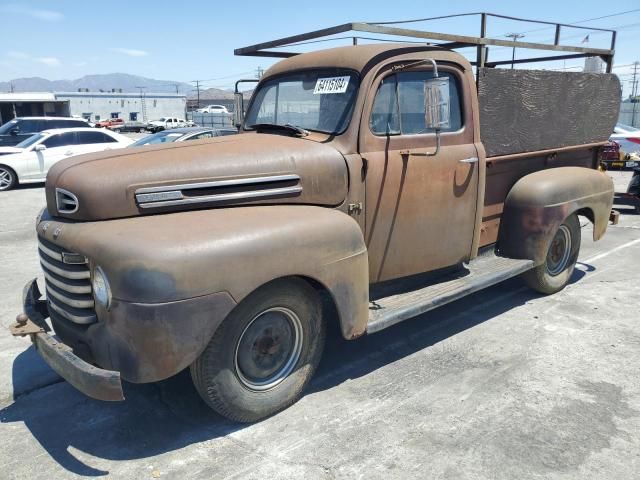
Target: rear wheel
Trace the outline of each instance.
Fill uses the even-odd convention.
[[[563,289],[568,283],[574,270],[578,257],[581,241],[581,234],[579,221],[576,214],[572,214],[560,225],[551,242],[544,263],[533,269],[523,274],[524,281],[536,291],[546,294],[553,294]]]
[[[0,191],[4,191],[12,189],[17,183],[17,176],[14,171],[10,168],[4,165],[0,165]]]
[[[191,375],[197,390],[206,403],[223,416],[241,422],[250,422],[259,420],[282,410],[297,401],[315,371],[321,357],[325,339],[325,328],[321,313],[321,307],[317,292],[302,279],[287,279],[268,284],[253,293],[239,304],[221,325],[202,354],[191,366]]]

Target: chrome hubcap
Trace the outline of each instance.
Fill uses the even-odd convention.
[[[548,251],[546,263],[548,273],[553,276],[555,276],[562,272],[566,267],[568,263],[571,251],[571,234],[569,229],[566,225],[561,225],[558,230],[552,241]]]
[[[235,350],[235,365],[236,373],[241,382],[251,390],[263,391],[274,387],[284,380],[294,369],[300,357],[302,347],[303,333],[301,321],[293,311],[282,307],[274,307],[259,314],[246,326],[240,337]]]
[[[7,170],[2,168],[0,168],[0,190],[3,190],[9,187],[12,181],[12,177],[11,173]]]

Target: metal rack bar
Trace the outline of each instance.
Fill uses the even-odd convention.
[[[283,47],[293,47],[302,42],[315,39],[336,40],[328,37],[336,34],[348,32],[362,32],[417,39],[448,43],[435,45],[451,49],[467,47],[477,47],[477,59],[475,64],[479,66],[494,66],[509,62],[486,62],[487,47],[492,46],[560,52],[571,52],[573,56],[537,57],[519,59],[514,63],[523,63],[543,61],[542,59],[550,60],[601,56],[607,65],[607,72],[612,70],[616,34],[614,30],[519,18],[484,12],[469,13],[421,19],[371,23],[363,22],[353,22],[260,43],[237,49],[233,52],[240,56],[252,56],[288,58],[301,52],[272,50]],[[554,26],[555,36],[553,44],[518,41],[487,37],[487,20],[491,17]],[[480,16],[480,37],[435,32],[394,26],[389,25],[412,23],[424,21],[475,15]],[[562,27],[589,30],[603,31],[611,33],[611,49],[604,49],[560,44],[560,35]],[[351,42],[356,45],[356,39]]]

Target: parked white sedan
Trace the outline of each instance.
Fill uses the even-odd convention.
[[[46,130],[30,137],[13,147],[0,147],[0,191],[9,190],[18,184],[27,183],[43,182],[51,166],[61,160],[76,155],[104,150],[124,148],[134,141],[124,136],[105,129],[81,128],[67,128]]]

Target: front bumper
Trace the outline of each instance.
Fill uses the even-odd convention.
[[[18,316],[18,321],[9,328],[14,336],[30,336],[38,352],[48,365],[62,377],[84,394],[95,399],[107,401],[120,401],[124,399],[119,371],[101,369],[86,362],[74,354],[70,347],[58,341],[46,332],[50,330],[45,320],[48,316],[48,309],[45,301],[41,299],[41,294],[34,278],[23,289],[23,306],[24,314]]]

